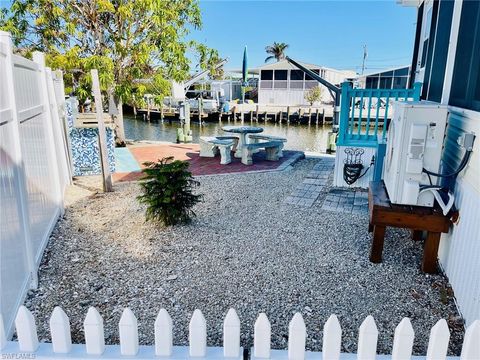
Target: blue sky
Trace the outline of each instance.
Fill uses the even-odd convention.
[[[396,4],[395,0],[373,1],[250,1],[228,0],[201,0],[200,4],[202,12],[203,28],[192,33],[190,37],[218,49],[221,55],[231,58],[225,69],[240,68],[243,54],[243,46],[248,45],[249,67],[261,65],[266,57],[265,46],[275,42],[287,42],[290,46],[286,54],[294,59],[340,69],[350,69],[360,71],[363,52],[363,44],[367,44],[368,54],[365,74],[376,70],[410,63],[414,39],[416,16],[416,8],[406,8]]]

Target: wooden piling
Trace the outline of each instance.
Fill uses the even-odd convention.
[[[287,122],[289,125],[290,121],[290,114],[291,116],[290,111],[290,106],[287,106]]]
[[[162,102],[160,105],[160,115],[161,121],[163,124],[164,120],[164,107]]]
[[[257,105],[256,108],[256,122],[260,121],[259,120],[259,105]]]
[[[280,110],[279,113],[279,123],[281,124],[282,123],[283,111],[284,110]]]
[[[265,124],[267,122],[268,118],[268,113],[266,110],[264,114],[264,118]]]
[[[249,119],[251,123],[253,120],[253,115],[254,111],[252,109],[250,112],[250,119]]]
[[[315,116],[316,120],[316,125],[318,125],[319,115],[319,108],[317,108],[316,111],[316,118]]]
[[[322,112],[322,126],[325,122],[325,110],[323,107]]]
[[[310,106],[309,110],[308,121],[309,126],[311,124],[311,120],[312,110]]]

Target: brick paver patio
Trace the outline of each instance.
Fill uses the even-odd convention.
[[[282,170],[304,156],[302,152],[283,150],[284,157],[277,161],[267,161],[265,158],[265,152],[261,151],[253,155],[253,165],[248,166],[241,163],[240,159],[234,157],[232,152],[232,163],[225,165],[221,165],[219,155],[214,158],[199,157],[199,144],[150,144],[148,145],[139,145],[129,146],[128,149],[138,163],[143,169],[143,162],[156,161],[165,157],[172,156],[176,159],[181,160],[186,160],[190,162],[190,170],[194,176],[259,171]],[[114,181],[129,181],[141,179],[142,174],[139,170],[134,171],[120,172],[113,174]]]

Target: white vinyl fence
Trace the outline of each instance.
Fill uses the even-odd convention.
[[[234,309],[230,309],[226,315],[223,325],[223,347],[207,347],[207,323],[201,311],[195,309],[189,324],[189,346],[173,346],[173,326],[171,317],[165,309],[160,310],[152,327],[156,344],[152,346],[139,346],[137,318],[129,308],[124,309],[118,325],[120,345],[105,345],[103,319],[95,307],[90,307],[84,321],[85,344],[72,344],[69,318],[60,307],[55,307],[49,321],[52,343],[39,343],[34,316],[26,307],[21,306],[15,320],[18,340],[7,342],[5,335],[2,331],[2,321],[0,316],[0,355],[4,358],[25,358],[48,359],[54,358],[71,359],[95,358],[100,359],[148,359],[161,358],[166,360],[195,358],[202,359],[243,359],[244,355],[240,342],[241,330],[239,317]],[[414,331],[408,318],[404,318],[395,329],[392,355],[376,355],[378,331],[373,317],[369,316],[360,324],[357,354],[341,353],[341,343],[342,329],[336,316],[332,314],[323,327],[323,352],[305,352],[307,329],[301,314],[297,312],[289,323],[288,350],[271,350],[271,325],[266,315],[261,312],[254,325],[254,345],[249,354],[251,359],[296,360],[310,359],[327,360],[349,359],[366,360],[384,359],[401,360],[415,359],[438,360],[459,358],[446,356],[450,335],[447,323],[443,318],[432,327],[426,356],[411,356],[414,340]],[[466,331],[460,360],[480,360],[480,321],[476,320]]]
[[[65,186],[70,182],[70,171],[66,138],[63,127],[63,113],[58,113],[59,103],[63,95],[63,81],[60,74],[56,74],[54,84],[51,70],[45,66],[43,53],[33,53],[33,61],[13,54],[10,34],[0,31],[0,212],[0,313],[3,317],[8,335],[12,333],[15,313],[22,302],[28,289],[37,286],[37,269],[50,234],[58,218],[63,211],[63,199]]]

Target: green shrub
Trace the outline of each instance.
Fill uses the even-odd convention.
[[[180,223],[188,223],[195,214],[191,208],[200,201],[202,196],[193,193],[193,188],[199,186],[199,182],[194,180],[190,171],[188,171],[189,164],[187,161],[173,160],[173,157],[167,157],[155,162],[148,162],[143,164],[147,167],[143,170],[144,176],[140,184],[143,191],[143,195],[138,196],[139,202],[147,205],[146,215],[146,219],[150,221],[158,221],[168,226]]]

